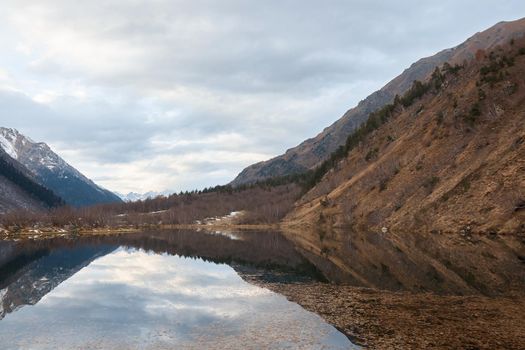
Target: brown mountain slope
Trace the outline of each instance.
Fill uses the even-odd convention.
[[[348,135],[365,121],[369,113],[391,102],[396,95],[402,95],[411,85],[414,80],[424,80],[438,66],[445,62],[460,63],[473,58],[478,49],[484,49],[488,50],[496,46],[507,42],[513,38],[521,38],[525,33],[525,18],[511,22],[501,22],[490,28],[473,36],[465,42],[451,49],[444,50],[433,56],[422,59],[413,64],[400,75],[394,79],[381,89],[372,94],[353,108],[347,111],[340,119],[316,136],[287,151],[284,155],[281,155],[267,161],[256,163],[246,168],[232,181],[232,185],[237,185],[255,182],[266,178],[298,173],[313,168],[328,157],[334,151],[345,142]]]
[[[286,219],[288,226],[335,227],[352,227],[358,231],[381,231],[384,226],[390,232],[460,232],[467,236],[472,232],[524,234],[525,230],[525,40],[521,39],[487,53],[480,53],[456,74],[448,74],[439,89],[433,89],[406,109],[398,103],[392,117],[370,135],[303,197],[296,208]]]

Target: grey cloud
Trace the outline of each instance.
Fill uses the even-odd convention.
[[[35,139],[48,142],[67,154],[68,160],[111,188],[123,192],[144,186],[136,177],[120,189],[126,173],[147,176],[164,183],[145,183],[154,190],[184,189],[211,185],[210,181],[227,182],[246,165],[280,153],[322,130],[360,100],[398,74],[411,63],[421,57],[460,43],[469,36],[502,20],[515,19],[525,13],[525,3],[517,0],[487,1],[443,1],[431,3],[412,0],[394,2],[355,0],[214,1],[118,1],[73,2],[66,0],[30,1],[6,0],[0,18],[3,24],[0,36],[7,43],[0,48],[0,69],[9,72],[9,78],[0,78],[0,86],[15,87],[18,92],[0,91],[1,124],[19,128]],[[207,152],[228,153],[232,159],[207,161],[196,157]],[[48,90],[58,96],[45,103],[34,102],[35,94]],[[83,88],[84,95],[71,92],[70,84]]]

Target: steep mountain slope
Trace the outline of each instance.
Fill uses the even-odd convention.
[[[462,62],[473,58],[479,49],[488,50],[498,45],[509,42],[513,38],[517,39],[525,35],[525,18],[511,22],[501,22],[490,28],[473,36],[462,44],[451,49],[444,50],[433,56],[422,59],[413,64],[400,75],[394,79],[381,89],[375,92],[359,103],[356,107],[349,110],[337,121],[315,137],[307,140],[292,149],[287,150],[285,154],[266,161],[254,164],[246,168],[232,181],[232,185],[238,185],[255,182],[266,178],[299,173],[315,167],[346,141],[348,135],[366,120],[368,114],[392,101],[396,95],[402,95],[411,85],[414,80],[423,80],[431,74],[435,67],[447,62],[454,64]]]
[[[9,211],[18,209],[37,210],[41,210],[47,207],[53,207],[63,205],[63,200],[46,188],[38,183],[28,171],[20,164],[0,148],[0,213],[4,213]]]
[[[333,227],[350,227],[357,231],[460,233],[467,238],[474,232],[519,234],[525,234],[525,39],[518,39],[489,51],[481,51],[460,70],[441,69],[441,74],[436,72],[426,86],[425,93],[408,99],[406,95],[386,108],[386,113],[375,113],[377,127],[351,149],[346,157],[324,176],[320,182],[303,197],[296,208],[286,219],[290,226]]]
[[[44,143],[37,143],[26,137],[14,129],[0,127],[0,147],[4,149],[9,155],[27,168],[41,184],[50,189],[63,198],[67,204],[75,206],[84,206],[102,203],[119,202],[121,201],[119,197],[109,191],[98,186],[66,162],[50,149],[48,145]]]

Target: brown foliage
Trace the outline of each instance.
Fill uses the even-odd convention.
[[[220,191],[202,192],[197,191],[171,195],[167,197],[162,196],[152,199],[128,203],[108,204],[82,208],[63,207],[40,213],[25,211],[12,212],[1,217],[0,223],[7,227],[13,226],[26,227],[38,225],[45,225],[57,227],[105,227],[153,225],[162,224],[192,224],[196,221],[211,217],[217,217],[227,215],[234,211],[247,211],[240,223],[249,224],[262,223],[269,224],[279,222],[291,209],[300,192],[300,187],[294,184],[277,186],[255,186],[241,190],[229,189]]]

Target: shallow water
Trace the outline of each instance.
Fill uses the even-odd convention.
[[[193,232],[150,235],[94,240],[64,239],[53,242],[39,242],[19,244],[4,243],[0,248],[0,336],[2,349],[174,349],[346,349],[354,347],[346,337],[315,314],[308,312],[284,297],[244,281],[239,273],[241,260],[247,266],[259,269],[271,266],[290,275],[310,270],[302,257],[294,255],[287,242],[269,234],[263,239],[267,246],[252,236],[240,238],[238,243],[223,236],[216,237]],[[267,248],[275,252],[264,257],[258,253]],[[257,241],[259,248],[250,253],[247,249],[255,249],[249,239]],[[186,251],[197,249],[192,255]],[[209,256],[214,251],[218,256]],[[228,260],[229,264],[219,261]]]

